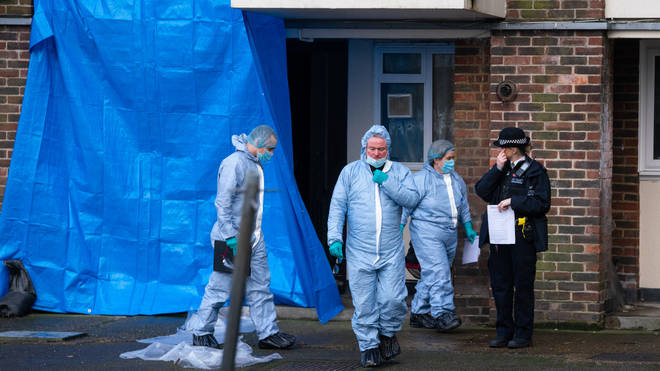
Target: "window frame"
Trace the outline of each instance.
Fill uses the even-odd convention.
[[[424,124],[423,128],[424,132],[422,154],[423,152],[423,162],[401,162],[414,171],[422,170],[424,164],[427,160],[427,150],[432,143],[433,129],[432,125],[433,121],[433,54],[447,54],[454,55],[454,47],[452,43],[411,43],[404,44],[384,43],[376,43],[374,49],[374,92],[373,96],[374,108],[373,118],[375,123],[382,123],[380,115],[381,111],[381,92],[380,88],[382,83],[422,83],[424,95],[423,109],[424,115]],[[421,72],[417,74],[386,74],[382,72],[383,66],[383,53],[421,53]]]
[[[655,57],[660,57],[660,40],[640,40],[639,95],[638,138],[638,172],[641,177],[645,177],[660,178],[660,159],[657,160],[653,159],[654,133],[654,125],[655,73]]]

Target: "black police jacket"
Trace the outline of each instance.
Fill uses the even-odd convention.
[[[546,169],[536,161],[528,157],[525,161],[529,161],[529,165],[519,178],[523,178],[522,182],[517,183],[511,182],[507,191],[511,198],[511,207],[515,213],[517,218],[525,217],[532,222],[533,230],[533,241],[537,252],[548,250],[547,218],[546,213],[550,210],[551,200],[550,184]],[[476,193],[490,205],[496,205],[507,197],[503,197],[507,174],[511,169],[509,161],[500,171],[495,164],[476,184],[475,189]],[[489,242],[487,212],[484,212],[480,232],[480,246]]]

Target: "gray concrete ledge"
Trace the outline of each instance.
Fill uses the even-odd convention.
[[[634,305],[626,306],[623,311],[607,316],[605,323],[605,327],[609,329],[645,330],[654,331],[660,330],[660,303],[639,303]]]

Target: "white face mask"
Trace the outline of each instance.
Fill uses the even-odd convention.
[[[366,158],[366,162],[370,165],[376,168],[379,168],[383,166],[387,160],[388,159],[384,157],[380,159],[374,159],[371,157],[367,155]]]

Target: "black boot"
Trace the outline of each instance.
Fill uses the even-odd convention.
[[[197,336],[193,334],[193,341],[192,345],[195,346],[204,346],[217,349],[223,349],[223,344],[219,344],[216,338],[211,334]]]
[[[379,348],[371,348],[361,352],[361,363],[363,367],[376,367],[382,364],[383,360]]]
[[[506,337],[497,335],[498,336],[490,341],[489,346],[493,348],[499,348],[506,347],[510,339]]]
[[[410,326],[415,328],[419,328],[436,329],[436,321],[429,313],[419,314],[415,313],[411,313],[410,318]]]
[[[287,349],[291,347],[295,344],[296,340],[295,336],[281,332],[279,332],[266,337],[268,338],[263,339],[258,342],[258,347],[262,349]]]
[[[379,335],[380,343],[379,347],[381,355],[385,360],[389,360],[395,357],[401,353],[400,347],[395,334],[391,338],[383,335]]]
[[[437,320],[437,331],[442,332],[447,332],[459,327],[462,323],[460,319],[457,315],[452,312],[444,312],[440,314]]]
[[[531,347],[532,345],[532,341],[531,339],[519,338],[514,338],[508,342],[507,345],[508,348],[516,349],[520,348]]]
[[[292,344],[290,345],[294,345],[296,341],[297,340],[295,336],[293,335],[282,332],[278,332],[281,337],[287,340]]]

